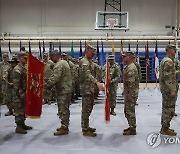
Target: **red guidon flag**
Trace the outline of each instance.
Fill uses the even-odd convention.
[[[40,117],[42,110],[42,102],[43,90],[44,72],[44,63],[43,63],[37,59],[33,56],[31,55],[33,54],[28,53],[27,71],[27,83],[26,100],[26,117],[33,118],[40,118]]]
[[[109,99],[109,83],[110,79],[109,64],[107,57],[106,59],[106,68],[105,83],[105,120],[107,123],[110,122],[110,114]]]

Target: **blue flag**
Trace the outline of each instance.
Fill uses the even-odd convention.
[[[50,47],[49,50],[50,52],[54,50],[54,46],[53,42],[49,42]]]
[[[21,43],[21,39],[20,41],[19,50],[21,53],[22,44]]]
[[[59,54],[61,57],[61,42],[59,40]]]
[[[80,40],[80,52],[79,57],[82,57],[83,56],[82,49],[82,44]]]
[[[31,44],[29,40],[29,53],[31,53]]]
[[[9,39],[9,52],[11,55],[11,44]]]
[[[128,46],[128,51],[131,51],[130,42],[130,40]]]
[[[0,42],[0,57],[2,60],[2,56],[1,45],[1,40]]]
[[[45,50],[45,44],[43,39],[43,53],[47,52]]]
[[[105,58],[104,49],[103,40],[101,43],[102,46],[101,51],[100,64],[102,66],[104,66],[105,62]]]
[[[40,40],[39,42],[39,55],[42,60],[41,46]]]

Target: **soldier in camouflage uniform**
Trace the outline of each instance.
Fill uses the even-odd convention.
[[[123,61],[127,64],[124,68],[123,78],[124,82],[124,104],[125,102],[124,108],[124,112],[125,116],[127,119],[129,126],[129,128],[125,129],[124,130],[123,135],[136,135],[136,119],[135,110],[136,98],[138,97],[139,85],[139,80],[138,71],[133,61],[133,57],[134,55],[130,50],[123,55]]]
[[[138,71],[139,80],[139,84],[140,83],[142,79],[141,68],[140,64],[136,62],[136,57],[134,55],[134,63]],[[136,105],[138,105],[137,101],[138,97],[136,99]],[[138,96],[138,95],[137,94],[137,96]]]
[[[70,112],[69,108],[71,95],[72,89],[72,82],[71,71],[69,65],[66,60],[61,60],[60,57],[59,52],[56,50],[50,53],[51,58],[55,64],[54,68],[53,69],[53,74],[45,84],[46,89],[47,88],[50,88],[55,85],[57,94],[58,113],[59,117],[61,120],[61,127],[57,129],[57,131],[53,134],[56,136],[66,134],[68,134],[69,130],[68,125],[69,127],[69,122]]]
[[[166,135],[175,136],[177,133],[172,129],[170,129],[170,123],[173,117],[175,110],[175,104],[177,99],[178,83],[176,77],[177,73],[178,73],[175,68],[175,64],[173,61],[175,56],[176,50],[177,50],[175,45],[168,44],[166,48],[166,55],[162,60],[160,64],[160,77],[159,82],[160,86],[160,90],[162,94],[162,110],[161,123],[162,127],[160,131],[160,133]]]
[[[97,81],[101,82],[102,78],[102,68],[103,67],[99,66],[97,58],[94,62],[95,64],[95,76],[97,80]],[[99,94],[99,89],[96,84],[95,89],[95,93],[94,96],[96,100]]]
[[[53,74],[53,68],[55,64],[54,63],[52,60],[49,60],[48,53],[44,53],[43,58],[43,62],[45,63],[44,78],[44,82],[48,81],[49,77]],[[43,96],[44,100],[44,104],[49,104],[49,105],[51,104],[50,100],[51,102],[53,95],[52,93],[56,91],[53,89],[54,87],[52,89],[46,88],[44,88],[44,92]]]
[[[5,104],[6,104],[5,100],[6,94],[7,93],[6,90],[6,84],[4,75],[6,74],[4,74],[7,69],[9,69],[10,65],[7,61],[9,60],[9,58],[8,53],[3,53],[3,61],[1,63],[1,72],[2,76],[1,81],[2,79],[2,86],[1,84],[2,88],[2,101],[3,99],[2,103]]]
[[[64,51],[61,56],[62,56],[62,59],[68,62],[68,63],[70,67],[72,79],[72,89],[71,98],[71,102],[74,103],[74,99],[75,87],[75,64],[74,64],[71,62],[67,52]]]
[[[80,60],[80,82],[81,86],[82,104],[82,110],[81,121],[82,131],[84,136],[88,136],[95,137],[96,135],[95,131],[97,130],[94,128],[89,127],[89,117],[91,113],[93,108],[94,100],[95,84],[97,84],[97,85],[100,90],[104,90],[104,86],[101,82],[100,84],[95,77],[95,66],[93,62],[92,61],[93,58],[96,50],[95,48],[87,44],[86,49],[85,57]]]
[[[14,111],[13,95],[13,71],[14,67],[18,64],[19,60],[18,62],[17,56],[13,56],[11,60],[8,61],[9,64],[10,62],[10,66],[7,70],[6,69],[4,73],[4,77],[6,84],[6,90],[5,101],[9,110],[5,115],[5,116],[9,116],[14,114],[13,111],[14,113],[13,109]]]
[[[25,125],[25,121],[26,119],[25,114],[26,98],[26,94],[27,76],[27,70],[26,66],[27,60],[27,56],[26,52],[20,52],[18,55],[19,61],[18,66],[17,64],[13,70],[13,98],[14,102],[15,116],[15,122],[17,125],[15,132],[18,133],[22,134],[26,134],[28,129],[29,130],[33,128],[30,126]]]
[[[117,93],[118,83],[120,81],[120,77],[122,74],[120,68],[120,66],[115,62],[115,58],[114,55],[109,55],[108,57],[108,61],[110,65],[110,87],[109,91],[110,99],[110,110],[111,108],[110,113],[111,115],[116,116],[116,114],[114,110],[116,106],[116,97]],[[104,69],[105,71],[106,66],[105,64],[103,71]]]

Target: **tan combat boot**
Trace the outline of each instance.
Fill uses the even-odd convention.
[[[9,116],[13,115],[13,111],[14,110],[10,109],[9,110],[6,114],[5,112],[5,116]]]
[[[171,129],[163,127],[162,127],[160,131],[161,134],[163,135],[176,136],[178,134],[176,132]]]
[[[23,129],[26,130],[32,130],[34,128],[31,126],[29,126],[24,123],[22,126]]]
[[[127,130],[123,132],[123,135],[136,135],[136,128],[130,127],[129,129],[125,129]]]
[[[123,130],[123,132],[125,132],[129,130],[131,128],[129,127]]]
[[[21,134],[26,134],[28,132],[24,129],[23,129],[22,125],[17,125],[15,132]]]
[[[96,130],[96,128],[89,127],[89,129],[90,131],[95,132]]]
[[[116,114],[113,107],[112,109],[111,107],[111,111],[110,114],[114,116],[116,116]]]
[[[60,126],[62,127],[58,128],[56,132],[54,132],[54,136],[64,135],[69,133],[69,131],[68,127],[66,127]]]
[[[97,134],[89,129],[90,130],[84,130],[82,131],[84,136],[95,137]]]

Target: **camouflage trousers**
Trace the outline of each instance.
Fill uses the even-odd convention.
[[[116,99],[117,91],[117,87],[111,86],[110,87],[109,93],[110,99],[110,108],[115,108],[116,106]]]
[[[168,128],[170,127],[170,123],[174,115],[175,110],[175,106],[177,98],[177,93],[175,97],[172,97],[170,94],[170,92],[164,92],[166,93],[162,93],[162,110],[161,123],[162,127]]]
[[[125,101],[124,108],[124,112],[125,116],[127,119],[129,126],[132,127],[136,128],[136,119],[135,110],[136,98],[135,96],[131,96],[126,94],[124,98],[124,103]]]
[[[95,85],[95,90],[94,97],[97,98],[99,94],[99,87],[98,89],[97,85]]]
[[[12,88],[13,87],[9,87],[7,90],[7,93],[5,95],[4,100],[9,110],[10,109],[14,109],[13,97]]]
[[[57,98],[58,109],[58,113],[59,117],[61,120],[61,125],[66,127],[70,126],[69,125],[70,112],[69,107],[71,99],[71,93],[64,93],[66,94],[62,94],[59,98]]]
[[[14,102],[15,116],[15,123],[18,125],[22,125],[26,119],[25,114],[25,108],[26,100],[24,99],[19,99]]]
[[[89,127],[89,117],[92,111],[94,103],[94,94],[89,94],[87,95],[83,95],[82,98],[82,107],[81,122],[81,126],[83,130],[87,130]]]

